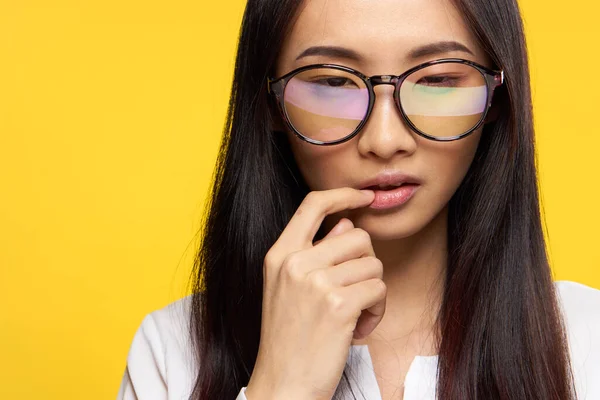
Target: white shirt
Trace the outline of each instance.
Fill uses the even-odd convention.
[[[127,365],[118,394],[117,400],[188,400],[197,372],[188,342],[188,314],[192,296],[188,296],[146,316],[133,339],[127,360]],[[556,281],[562,311],[565,319],[576,388],[579,400],[600,400],[600,290],[571,281]],[[439,356],[416,356],[412,362],[405,378],[404,400],[435,400],[437,361]],[[349,377],[353,390],[364,393],[366,400],[382,400],[367,345],[352,345],[348,357],[357,375]],[[261,400],[257,399],[246,399],[244,386],[234,400]]]

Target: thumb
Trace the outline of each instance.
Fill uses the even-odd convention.
[[[327,239],[341,234],[350,230],[354,228],[352,221],[346,218],[341,218],[338,222],[324,238],[313,243],[314,246],[321,242]]]

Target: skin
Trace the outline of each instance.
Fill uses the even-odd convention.
[[[310,188],[317,191],[343,187],[359,188],[361,183],[386,170],[397,170],[415,175],[421,179],[421,186],[410,201],[402,206],[388,210],[362,208],[347,210],[328,216],[324,222],[329,231],[343,216],[351,221],[342,220],[341,227],[346,230],[356,227],[366,230],[370,235],[375,254],[383,263],[383,280],[387,287],[387,303],[384,317],[371,335],[364,339],[354,339],[352,344],[368,344],[383,399],[402,399],[402,381],[415,355],[435,355],[437,351],[435,347],[435,320],[441,297],[447,260],[447,204],[463,179],[472,161],[481,137],[481,128],[465,138],[451,142],[435,142],[419,136],[406,125],[392,98],[393,86],[375,86],[376,100],[370,119],[361,132],[350,141],[333,146],[316,146],[299,139],[279,122],[281,131],[285,130],[301,173]],[[414,66],[430,60],[449,57],[464,58],[492,68],[490,61],[454,6],[447,0],[310,0],[305,2],[295,23],[283,44],[276,66],[276,77],[299,67],[319,63],[336,63],[354,68],[369,76],[377,74],[399,74]],[[450,40],[460,42],[472,52],[453,51],[412,58],[408,54],[417,47]],[[359,54],[360,60],[318,55],[295,60],[307,48],[321,45],[345,47]]]

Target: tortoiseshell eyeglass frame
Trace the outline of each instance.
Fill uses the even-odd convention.
[[[373,87],[383,84],[394,85],[394,101],[404,120],[414,132],[425,138],[436,141],[452,141],[464,138],[480,127],[484,121],[492,104],[492,100],[495,89],[504,83],[504,72],[500,70],[493,70],[472,61],[458,58],[443,58],[423,63],[411,68],[400,75],[381,75],[367,76],[357,70],[337,64],[313,64],[298,68],[278,78],[267,78],[267,92],[274,97],[279,111],[287,127],[302,140],[315,145],[333,145],[345,142],[357,135],[366,123],[372,111],[376,96]],[[485,80],[487,87],[487,101],[485,109],[478,123],[467,131],[459,135],[444,137],[438,137],[430,135],[418,129],[410,120],[402,108],[399,94],[401,85],[410,74],[430,66],[444,63],[455,63],[467,65],[472,67],[481,73]],[[305,136],[296,129],[291,122],[285,108],[284,99],[284,94],[287,83],[297,74],[308,70],[320,68],[332,68],[353,74],[363,81],[369,93],[369,104],[365,116],[353,132],[343,138],[327,142],[316,140]]]

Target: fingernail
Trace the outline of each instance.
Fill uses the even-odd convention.
[[[373,190],[369,190],[363,189],[365,190],[359,190],[370,198],[374,196],[374,192]]]

